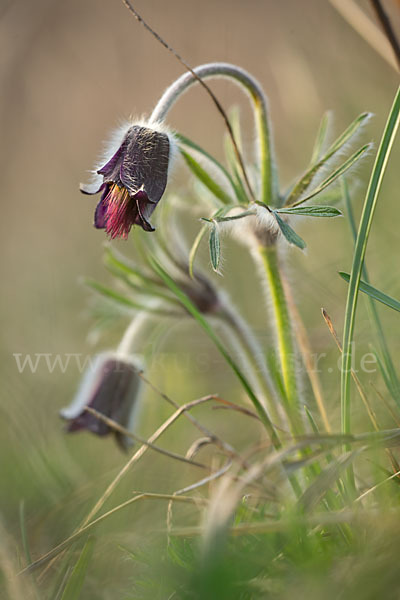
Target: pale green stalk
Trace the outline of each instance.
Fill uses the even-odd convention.
[[[299,397],[296,373],[296,355],[292,331],[291,321],[280,273],[277,245],[266,246],[268,247],[260,246],[260,254],[265,271],[271,297],[274,320],[277,338],[278,349],[281,366],[281,371],[285,395],[283,399],[285,404],[285,409],[290,422],[293,434],[299,434],[303,432],[299,409]]]

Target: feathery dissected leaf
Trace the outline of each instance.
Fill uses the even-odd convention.
[[[329,186],[347,171],[371,148],[371,144],[366,144],[359,149],[335,170],[319,185],[313,190],[305,196],[296,201],[297,202],[288,203],[287,206],[295,207],[306,202],[320,193],[324,190]]]
[[[312,165],[294,186],[287,198],[285,204],[289,206],[295,204],[296,202],[304,193],[311,184],[316,174],[327,162],[333,156],[356,134],[359,129],[370,116],[370,113],[361,113],[350,125],[335,141],[328,149],[326,153],[313,165]]]
[[[310,164],[311,166],[315,164],[319,159],[321,155],[323,146],[325,141],[328,129],[330,117],[330,112],[325,112],[322,118],[317,135],[312,153]]]

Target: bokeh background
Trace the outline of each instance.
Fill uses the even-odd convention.
[[[126,116],[148,114],[167,85],[183,72],[179,63],[138,24],[119,0],[19,0],[1,0],[0,5],[1,216],[0,225],[2,251],[0,313],[2,319],[0,359],[0,512],[2,576],[23,564],[19,515],[23,504],[31,552],[35,558],[52,547],[71,532],[125,460],[111,440],[99,440],[87,434],[66,437],[57,412],[71,400],[80,378],[77,366],[51,373],[42,362],[35,373],[18,371],[14,354],[89,354],[114,345],[126,324],[93,344],[89,334],[93,322],[88,309],[89,292],[78,282],[82,275],[109,281],[102,265],[104,234],[92,227],[95,200],[79,193],[79,181],[85,181],[107,134]],[[336,134],[361,112],[370,110],[375,116],[364,131],[362,141],[378,142],[399,78],[393,69],[341,18],[328,1],[212,0],[139,0],[134,4],[152,26],[193,66],[215,60],[233,62],[251,71],[263,85],[269,97],[282,186],[286,186],[307,166],[321,116],[328,109],[333,110]],[[345,219],[301,223],[300,232],[309,245],[305,254],[291,249],[286,256],[296,298],[316,353],[327,352],[322,377],[327,406],[334,419],[338,412],[339,393],[336,349],[320,317],[320,306],[325,306],[341,332],[347,288],[336,273],[351,266],[351,239]],[[233,378],[195,325],[182,323],[161,350],[168,358],[148,376],[179,403],[216,390],[240,401]],[[141,546],[151,524],[162,520],[165,507],[144,506],[133,509],[102,528],[97,547],[97,570],[90,575],[86,597],[116,598],[134,576],[134,568],[122,562],[117,543],[132,547]],[[371,235],[368,257],[373,284],[398,297],[399,201],[398,180],[399,144],[392,156]],[[168,119],[171,125],[222,159],[223,122],[203,90],[194,88],[175,106]],[[223,283],[248,315],[259,338],[267,341],[266,320],[250,259],[230,241],[226,241]],[[182,472],[165,459],[150,454],[119,491],[121,500],[134,489],[173,491]],[[212,84],[223,106],[241,105],[246,144],[251,145],[253,133],[250,111],[236,88],[226,81]],[[147,434],[170,410],[150,391],[146,397],[142,431]],[[355,211],[358,216],[373,158],[372,153],[353,174],[352,191]],[[361,304],[356,337],[362,350],[367,348],[370,333]],[[193,436],[182,427],[164,442],[177,451]],[[399,352],[399,327],[382,311],[392,349]],[[179,192],[187,183],[188,173],[181,164],[169,189]],[[244,443],[246,436],[234,415],[228,429]],[[117,244],[122,251],[132,252],[131,241]],[[368,13],[368,2],[359,2]]]

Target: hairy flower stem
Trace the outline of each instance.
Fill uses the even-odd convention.
[[[151,321],[151,313],[145,311],[141,311],[133,317],[130,323],[125,331],[117,348],[117,353],[122,355],[132,355],[135,347],[143,348],[143,332]],[[162,304],[158,298],[148,302],[149,308],[155,308]]]
[[[278,348],[284,392],[283,400],[286,413],[291,426],[293,435],[298,435],[304,432],[300,415],[298,387],[296,373],[296,357],[293,339],[291,321],[280,273],[280,269],[276,244],[266,247],[260,246],[259,250],[269,286],[272,302],[272,307],[277,337]]]
[[[262,348],[252,333],[247,323],[230,303],[224,303],[221,312],[221,320],[228,328],[234,338],[233,343],[238,347],[238,351],[242,354],[243,360],[246,366],[246,370],[251,371],[255,384],[265,399],[272,422],[279,425],[284,428],[286,426],[284,414],[279,414],[279,407],[277,403],[278,395],[267,366],[265,359],[265,354]],[[277,434],[279,438],[279,432]]]
[[[260,181],[259,200],[268,205],[275,205],[278,201],[278,185],[268,113],[268,105],[266,96],[259,82],[246,71],[235,65],[217,62],[201,65],[193,70],[200,79],[219,78],[228,78],[237,84],[249,94],[252,101],[257,131],[260,175]],[[186,73],[179,78],[166,90],[154,109],[150,117],[150,122],[163,122],[168,112],[181,95],[190,87],[199,81],[190,73]]]
[[[261,356],[265,356],[261,348],[253,336],[247,324],[235,310],[231,305],[224,307],[221,313],[221,318],[235,338],[234,343],[243,354],[242,361],[251,371],[261,392],[264,396],[268,405],[268,415],[272,416],[271,424],[274,428],[275,436],[270,439],[274,448],[278,450],[283,446],[279,435],[279,428],[275,427],[276,422],[282,422],[282,415],[278,414],[279,407],[275,402],[277,395],[269,374],[266,369],[265,360],[261,361]],[[296,497],[300,498],[303,492],[302,488],[295,474],[288,474],[288,481]]]

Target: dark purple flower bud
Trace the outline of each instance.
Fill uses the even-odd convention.
[[[88,430],[97,435],[104,436],[114,432],[118,444],[125,450],[132,443],[131,439],[121,433],[114,430],[107,424],[84,409],[90,407],[116,422],[127,430],[131,430],[136,419],[142,382],[138,374],[138,369],[130,359],[110,353],[104,353],[96,357],[93,365],[86,372],[75,397],[70,406],[61,410],[59,415],[68,421],[67,432],[73,432],[84,430]]]
[[[126,131],[118,148],[103,166],[95,172],[103,178],[97,185],[81,186],[81,192],[88,194],[95,194],[102,191],[101,198],[96,208],[94,222],[96,228],[104,229],[111,238],[127,238],[132,226],[139,225],[146,231],[154,231],[149,219],[161,198],[166,187],[171,155],[171,147],[172,137],[166,133],[145,125],[132,125]]]
[[[211,314],[217,312],[220,307],[220,299],[217,291],[211,282],[204,276],[198,272],[196,270],[192,279],[187,276],[185,281],[182,281],[180,285],[183,290],[201,313],[206,314]]]

